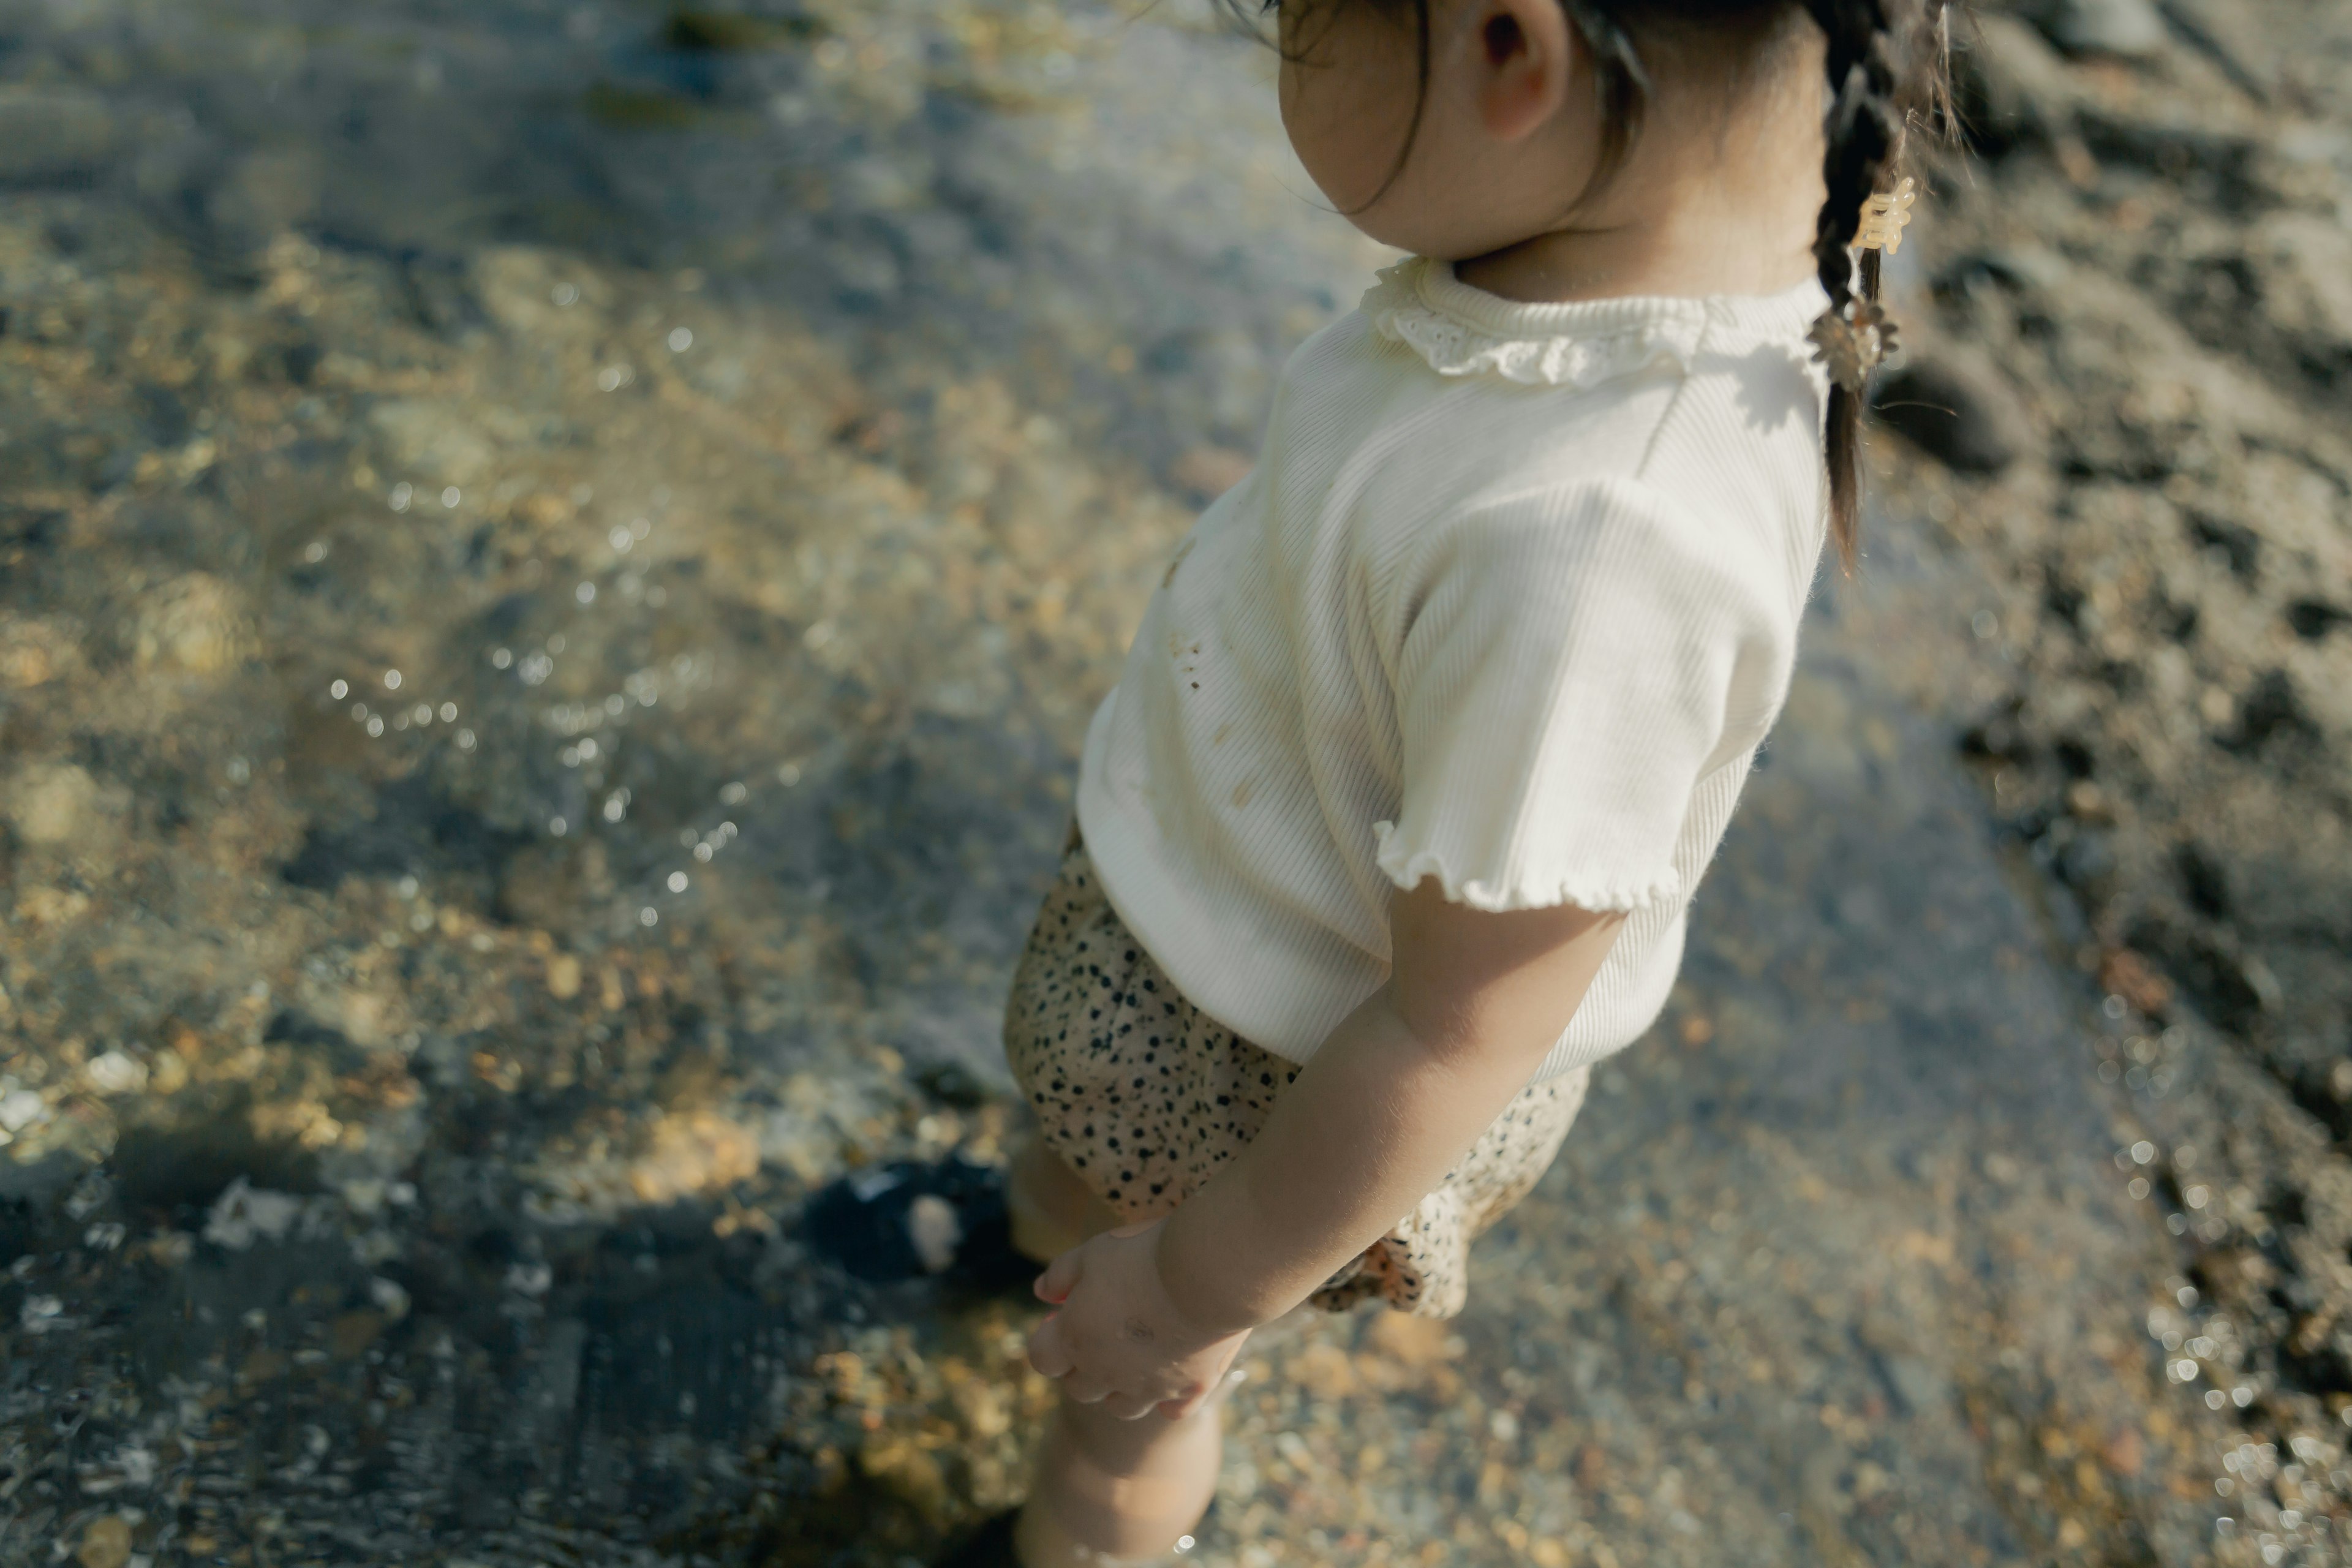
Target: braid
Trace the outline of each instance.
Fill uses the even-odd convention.
[[[1857,304],[1874,321],[1879,283],[1876,251],[1868,252],[1857,284],[1852,248],[1865,202],[1897,153],[1903,125],[1897,29],[1885,0],[1806,0],[1806,6],[1826,37],[1825,75],[1834,96],[1825,116],[1823,173],[1826,198],[1818,215],[1813,250],[1832,320],[1858,320]],[[1849,571],[1856,553],[1862,391],[1840,379],[1831,388],[1825,431],[1832,536]]]

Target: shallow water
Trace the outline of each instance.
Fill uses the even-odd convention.
[[[0,1238],[9,1253],[0,1555],[12,1562],[904,1563],[1018,1493],[1024,1424],[1045,1395],[1021,1370],[1018,1298],[851,1280],[797,1236],[801,1201],[847,1169],[893,1158],[997,1154],[1006,1124],[994,1014],[1066,816],[1074,748],[1168,548],[1245,461],[1280,354],[1351,300],[1381,257],[1312,201],[1279,143],[1262,56],[1170,5],[1139,21],[1092,5],[0,5],[0,725],[6,799]],[[1255,1360],[1204,1562],[1746,1563],[2194,1561],[2214,1510],[2142,1325],[2179,1287],[2123,1184],[2076,982],[2054,970],[1945,732],[1896,691],[1933,681],[1965,569],[1927,543],[1934,484],[1894,474],[1874,583],[1827,595],[1788,721],[1701,906],[1689,974],[1656,1038],[1601,1075],[1588,1123],[1537,1197],[1482,1249],[1475,1308],[1452,1328],[1358,1318],[1288,1336]]]

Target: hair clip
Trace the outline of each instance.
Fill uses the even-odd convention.
[[[1916,181],[1907,175],[1891,192],[1872,194],[1865,200],[1853,246],[1862,249],[1881,249],[1891,255],[1899,250],[1904,230],[1911,217],[1911,210],[1916,199]]]
[[[1869,374],[1897,349],[1895,326],[1874,301],[1857,298],[1844,312],[1833,308],[1817,318],[1807,334],[1815,346],[1815,359],[1826,366],[1833,382],[1849,393],[1859,395]]]

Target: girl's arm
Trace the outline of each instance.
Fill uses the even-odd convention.
[[[1198,1321],[1229,1330],[1251,1327],[1287,1311],[1414,1208],[1527,1085],[1559,1038],[1613,942],[1622,918],[1567,907],[1493,915],[1447,902],[1433,879],[1395,899],[1391,917],[1393,963],[1390,983],[1344,1021],[1276,1103],[1257,1140],[1167,1222],[1157,1250],[1175,1301]]]
[[[1393,962],[1390,982],[1343,1022],[1276,1103],[1257,1138],[1167,1220],[1104,1236],[1056,1259],[1039,1282],[1038,1294],[1063,1306],[1033,1340],[1033,1361],[1079,1400],[1108,1399],[1120,1414],[1182,1413],[1213,1386],[1247,1330],[1289,1310],[1414,1207],[1526,1086],[1564,1028],[1614,942],[1623,917],[1570,907],[1490,914],[1447,902],[1433,879],[1396,897],[1391,912]]]

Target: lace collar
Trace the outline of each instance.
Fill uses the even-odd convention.
[[[1566,302],[1524,303],[1487,293],[1456,279],[1452,264],[1413,258],[1382,270],[1360,305],[1377,334],[1413,349],[1439,374],[1457,377],[1488,373],[1524,384],[1590,386],[1668,358],[1688,371],[1701,340],[1713,332],[1801,340],[1822,308],[1822,289],[1812,281],[1774,295],[1685,297],[1636,296]]]

